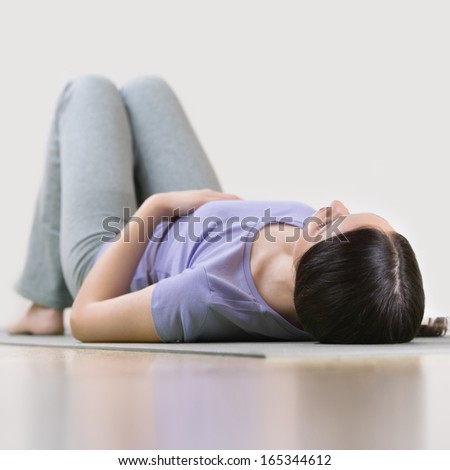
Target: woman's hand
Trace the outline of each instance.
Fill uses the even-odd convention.
[[[147,341],[154,342],[159,341],[151,316],[150,306],[154,285],[135,292],[129,292],[130,283],[156,226],[165,217],[174,217],[186,215],[207,202],[219,200],[232,200],[241,199],[237,196],[206,189],[153,194],[145,200],[121,232],[120,236],[102,255],[92,268],[84,281],[72,306],[71,325],[74,336],[82,341]],[[130,311],[134,313],[130,318]],[[146,236],[142,237],[143,232]]]
[[[172,217],[184,216],[189,214],[202,205],[208,202],[222,200],[240,200],[241,198],[236,195],[221,192],[208,189],[203,189],[199,190],[189,190],[159,193],[149,197],[157,200],[165,210],[167,215]]]

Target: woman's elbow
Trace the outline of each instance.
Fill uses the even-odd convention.
[[[89,342],[89,334],[87,322],[85,321],[86,315],[83,308],[74,304],[72,307],[70,318],[70,327],[72,335],[78,340],[82,342]]]

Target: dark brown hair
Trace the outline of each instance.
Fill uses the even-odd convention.
[[[402,343],[411,341],[419,332],[424,313],[425,298],[421,273],[413,250],[407,239],[398,233],[387,233],[374,228],[362,228],[331,237],[312,246],[302,257],[297,267],[294,294],[295,307],[302,326],[313,338],[324,343]]]
[[[434,319],[434,320],[430,318],[426,324],[421,325],[417,336],[426,337],[434,337],[443,336],[446,334],[448,327],[448,319],[445,317],[438,317]]]

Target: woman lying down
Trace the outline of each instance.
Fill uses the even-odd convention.
[[[63,309],[72,307],[70,323],[73,336],[84,342],[157,342],[313,340],[325,343],[407,343],[417,336],[440,336],[447,331],[447,319],[441,317],[422,326],[425,300],[420,270],[412,246],[386,219],[371,213],[351,213],[343,203],[337,200],[318,210],[298,201],[246,200],[223,192],[218,179],[171,87],[160,77],[146,76],[131,80],[119,90],[109,79],[96,75],[82,75],[69,82],[60,95],[50,135],[45,171],[37,204],[23,273],[14,287],[33,304],[17,323],[9,328],[10,333],[63,334]]]

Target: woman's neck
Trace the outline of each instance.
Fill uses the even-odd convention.
[[[293,265],[293,251],[295,235],[300,229],[291,225],[277,223],[267,225],[260,230],[257,239],[253,242],[250,257],[250,264],[251,272],[256,288],[267,304],[288,321],[295,326],[301,328],[295,309],[293,298],[295,279],[295,273]]]

